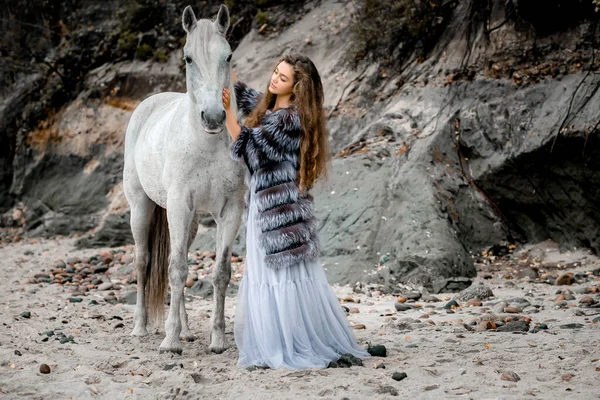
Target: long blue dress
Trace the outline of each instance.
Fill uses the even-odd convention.
[[[251,194],[246,227],[246,255],[245,268],[237,296],[234,329],[235,342],[239,350],[238,367],[259,366],[277,368],[283,367],[293,370],[311,368],[326,368],[330,361],[336,361],[342,354],[350,353],[360,358],[366,358],[371,356],[356,343],[354,333],[338,300],[327,280],[324,269],[317,261],[300,263],[296,265],[276,270],[267,268],[263,259],[265,253],[259,242],[260,227],[257,220],[258,212],[255,197]]]

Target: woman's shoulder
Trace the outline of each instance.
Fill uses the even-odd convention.
[[[289,106],[284,108],[280,108],[266,113],[263,119],[263,126],[269,130],[281,130],[291,134],[301,132],[301,122],[297,108],[293,103]]]

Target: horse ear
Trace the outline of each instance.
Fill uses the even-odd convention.
[[[182,24],[185,31],[189,34],[193,31],[197,24],[197,20],[195,15],[191,7],[192,6],[187,6],[184,10],[182,18]]]
[[[216,25],[219,31],[225,36],[226,33],[229,27],[230,22],[230,18],[229,11],[226,5],[222,4],[220,7],[216,20]]]

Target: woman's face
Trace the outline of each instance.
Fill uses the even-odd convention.
[[[294,83],[293,74],[293,66],[284,61],[278,64],[278,65],[273,72],[269,86],[269,92],[276,95],[291,95],[293,90]]]

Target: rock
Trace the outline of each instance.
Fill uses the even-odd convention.
[[[117,323],[114,328],[115,329],[124,328],[124,324],[122,323]]]
[[[506,302],[499,302],[494,306],[493,311],[495,314],[499,314],[504,313],[504,309],[509,306],[508,305]]]
[[[39,368],[40,373],[44,374],[48,374],[52,372],[51,371],[50,367],[46,364],[41,364]]]
[[[496,330],[498,332],[525,332],[529,331],[529,324],[525,323],[527,322],[523,320],[519,320],[515,321],[512,321],[503,326],[498,327]]]
[[[375,369],[385,369],[386,367],[384,363],[382,362],[378,362],[380,363],[376,363],[374,366]]]
[[[56,260],[52,266],[52,267],[56,269],[65,269],[66,267],[66,263],[64,261],[60,260],[57,261]]]
[[[407,374],[403,372],[394,372],[392,375],[392,379],[397,380],[395,381],[400,381],[406,378],[407,378]]]
[[[586,297],[581,298],[579,302],[581,304],[586,306],[590,306],[596,304],[596,300],[589,296],[584,296]]]
[[[371,356],[376,357],[387,357],[387,350],[385,346],[381,345],[377,345],[373,346],[369,346],[367,350],[367,351]]]
[[[505,313],[520,313],[521,311],[521,310],[515,307],[511,306],[506,306],[504,310]]]
[[[391,396],[398,396],[398,392],[397,389],[390,385],[385,385],[387,386],[383,386],[378,389],[377,388],[377,393],[380,394],[387,394]]]
[[[92,267],[92,273],[105,273],[110,268],[106,265],[97,265]]]
[[[501,374],[501,380],[508,381],[516,382],[520,380],[520,378],[515,372],[511,371],[507,371]]]
[[[23,318],[27,318],[27,319],[31,318],[31,313],[29,311],[25,311],[20,314],[20,316]]]
[[[396,302],[394,306],[395,306],[396,311],[401,312],[411,310],[414,308],[408,304]]]
[[[451,300],[443,306],[444,309],[449,310],[453,308],[457,308],[461,306],[454,300]]]
[[[478,300],[469,300],[466,304],[467,307],[478,307],[482,306],[482,302]]]
[[[460,292],[455,298],[458,300],[465,302],[471,300],[485,300],[490,298],[494,296],[492,290],[488,287],[482,284],[475,284]]]
[[[78,303],[82,302],[83,299],[78,297],[71,297],[67,298],[67,300],[69,303]]]
[[[584,327],[584,325],[579,323],[571,323],[567,324],[561,325],[558,327],[561,329],[579,329]]]
[[[185,285],[186,288],[189,288],[193,287],[193,286],[195,282],[192,278],[188,277],[186,280]]]
[[[472,282],[472,278],[462,277],[457,277],[455,278],[451,278],[441,279],[437,280],[432,283],[433,292],[437,294],[444,292],[459,292],[471,286]]]
[[[166,371],[172,370],[178,367],[178,369],[183,369],[184,367],[185,366],[181,363],[176,363],[172,364],[168,364],[163,367],[163,370]]]
[[[526,278],[527,277],[533,280],[538,279],[539,277],[539,272],[538,268],[534,267],[526,267],[521,270],[518,273],[517,277],[520,279]]]
[[[422,296],[421,300],[425,302],[438,302],[441,300],[436,297],[432,295],[427,294]]]
[[[14,349],[14,354],[18,356],[22,356],[22,353],[20,351],[16,349],[15,351]]]
[[[555,280],[555,285],[572,285],[574,282],[573,273],[565,273]]]
[[[422,296],[420,292],[404,292],[406,293],[402,293],[402,297],[405,297],[406,299],[418,301]]]
[[[33,255],[34,254],[33,251],[29,250],[26,250],[24,253],[25,256]]]
[[[342,368],[354,366],[362,366],[363,364],[361,359],[349,353],[347,353],[343,355],[337,360],[337,364]]]
[[[593,319],[592,322],[596,323],[600,323],[600,317],[597,317]]]
[[[534,327],[534,329],[532,329],[531,333],[535,333],[539,332],[543,330],[547,330],[548,328],[548,326],[546,324],[542,323]]]
[[[129,292],[128,292],[118,299],[118,303],[126,304],[131,305],[135,305],[137,302],[137,292],[133,291]]]
[[[117,300],[116,296],[112,295],[108,295],[104,297],[104,300],[108,303],[116,303],[117,301]]]
[[[529,306],[523,309],[523,313],[530,314],[539,313],[539,309],[537,307]]]

